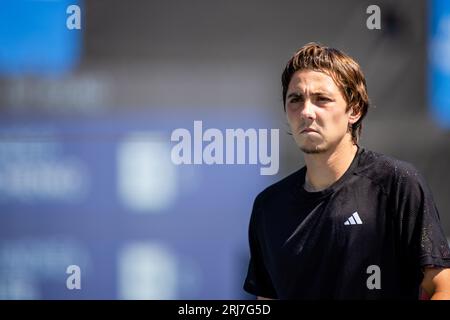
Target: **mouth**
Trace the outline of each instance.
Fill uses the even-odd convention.
[[[303,129],[300,133],[309,133],[313,132],[318,133],[316,130],[309,128],[305,128],[307,129]]]

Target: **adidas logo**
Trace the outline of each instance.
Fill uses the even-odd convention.
[[[350,225],[363,224],[363,223],[358,214],[358,212],[354,212],[344,223],[344,225]]]

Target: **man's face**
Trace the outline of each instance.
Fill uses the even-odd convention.
[[[357,118],[351,115],[352,110],[346,112],[347,104],[344,97],[332,78],[325,73],[308,70],[298,70],[293,76],[289,84],[286,97],[286,113],[288,122],[293,136],[297,144],[304,153],[322,153],[339,144],[346,134],[351,135],[348,129],[349,124],[356,122]]]

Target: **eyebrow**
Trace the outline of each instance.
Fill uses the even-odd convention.
[[[323,95],[332,96],[332,94],[330,92],[322,90],[319,90],[312,93],[310,94],[313,95]],[[302,97],[303,95],[303,93],[295,92],[291,92],[293,93],[288,94],[287,98],[296,97]]]

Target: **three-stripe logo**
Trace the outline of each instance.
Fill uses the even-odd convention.
[[[344,223],[344,225],[357,225],[363,224],[363,223],[359,216],[357,211],[356,210]]]

